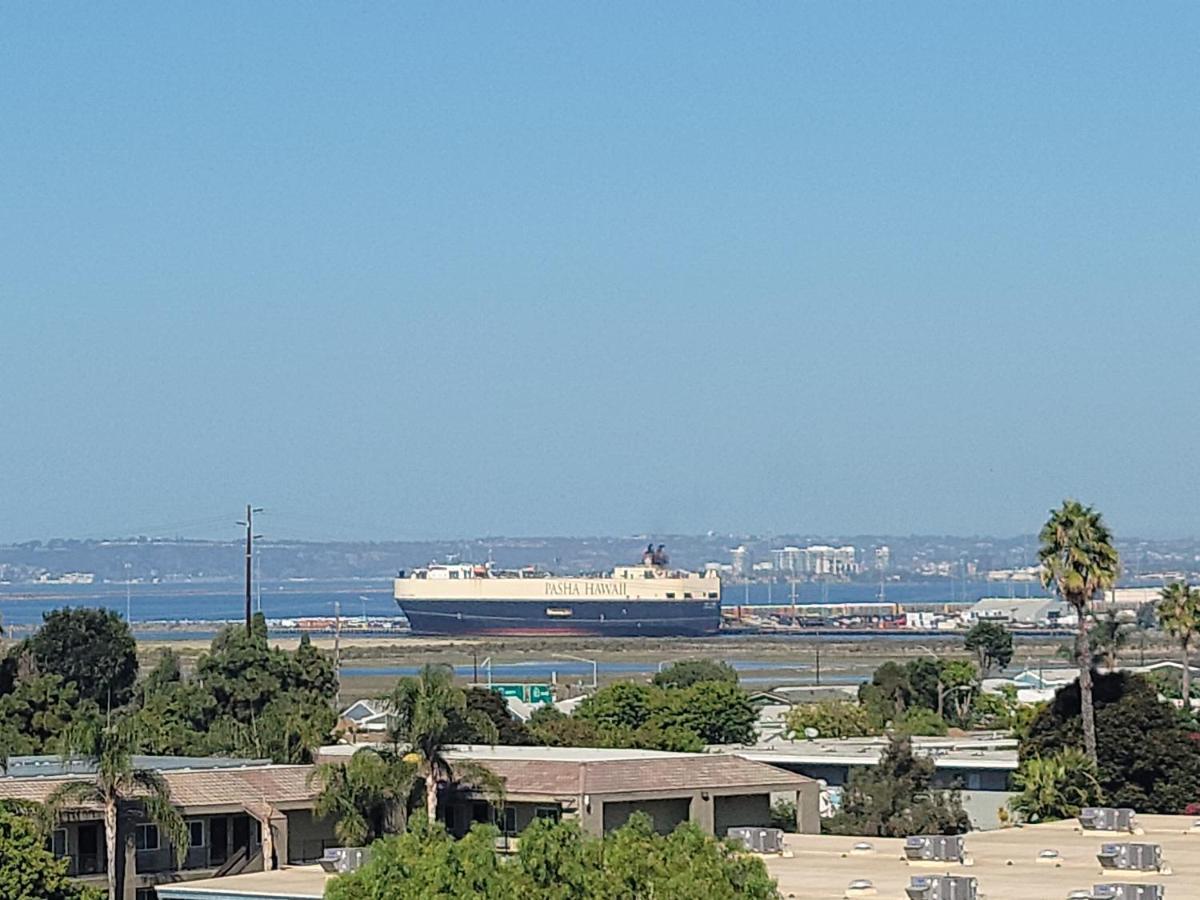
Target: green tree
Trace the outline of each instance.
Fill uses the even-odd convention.
[[[1082,807],[1103,803],[1104,794],[1096,774],[1096,767],[1086,755],[1076,748],[1068,747],[1049,757],[1033,756],[1024,760],[1013,777],[1013,786],[1018,793],[1009,801],[1009,806],[1023,821],[1033,823],[1074,818]]]
[[[554,707],[548,706],[536,710],[532,715],[529,722],[529,728],[535,742],[540,745],[562,747],[599,747],[604,745],[599,729],[593,721],[567,715]]]
[[[881,731],[890,723],[900,718],[912,700],[912,688],[907,667],[893,661],[889,661],[884,663],[875,670],[870,683],[861,685],[859,691],[859,699],[871,720],[874,728]]]
[[[652,695],[650,724],[655,724],[666,730],[672,728],[685,729],[694,733],[706,744],[724,744],[753,743],[757,714],[746,692],[735,684],[724,681],[699,681],[686,688],[661,690]]]
[[[531,745],[537,742],[528,727],[512,715],[504,697],[496,690],[473,686],[465,689],[466,711],[472,715],[465,717],[456,712],[450,714],[450,728],[448,740],[453,743],[488,743],[489,736],[494,735],[494,742],[504,745]],[[480,721],[480,715],[488,720],[491,727],[482,733],[473,726],[472,721]]]
[[[1095,763],[1098,759],[1095,714],[1093,696],[1092,660],[1089,638],[1088,616],[1094,596],[1113,585],[1120,574],[1119,557],[1111,535],[1099,512],[1074,500],[1065,500],[1060,508],[1052,511],[1039,536],[1040,546],[1038,555],[1042,568],[1042,582],[1047,587],[1053,587],[1061,598],[1072,605],[1078,616],[1075,655],[1080,674],[1081,717],[1085,752]]]
[[[1159,700],[1157,690],[1144,678],[1124,672],[1097,675],[1094,687],[1098,756],[1097,777],[1108,804],[1132,807],[1143,813],[1179,814],[1200,795],[1200,748],[1181,715],[1171,704]],[[1034,757],[1048,758],[1064,748],[1082,746],[1081,698],[1077,681],[1058,690],[1053,701],[1037,712],[1018,748],[1021,762]]]
[[[979,674],[972,662],[965,660],[949,660],[942,665],[939,707],[943,708],[943,717],[948,706],[953,721],[960,727],[970,727],[972,707],[974,699],[980,688]]]
[[[677,661],[663,668],[655,674],[652,684],[662,688],[686,688],[700,682],[725,682],[737,685],[739,679],[736,670],[726,662],[704,659]]]
[[[318,817],[332,817],[335,821],[335,834],[339,842],[346,846],[363,846],[385,835],[402,832],[408,800],[417,777],[415,766],[405,761],[388,748],[362,747],[346,763],[332,762],[319,765],[310,773],[309,784],[318,784],[320,790],[314,810]]]
[[[67,876],[68,862],[64,859],[56,859],[46,847],[46,836],[37,826],[36,819],[32,816],[0,806],[0,896],[8,900],[99,900],[100,892],[84,887],[73,881]]]
[[[291,656],[290,677],[285,686],[287,690],[309,694],[322,699],[332,698],[337,693],[337,679],[331,657],[314,646],[308,634],[303,632],[296,652]]]
[[[453,684],[452,670],[445,666],[425,665],[417,676],[401,679],[389,699],[393,711],[392,738],[409,747],[408,761],[414,763],[425,787],[426,816],[432,822],[436,820],[439,783],[469,782],[498,794],[502,789],[494,775],[483,766],[464,760],[457,761],[452,767],[446,755],[451,735],[451,716],[457,715],[466,718],[479,733],[488,736],[490,744],[495,742],[495,731],[489,719],[480,713],[468,710],[464,692]]]
[[[1182,581],[1176,581],[1163,588],[1156,609],[1161,626],[1166,633],[1176,640],[1181,650],[1181,692],[1184,710],[1191,713],[1191,689],[1190,648],[1193,641],[1200,632],[1200,589],[1192,588]]]
[[[81,698],[94,701],[102,710],[122,706],[131,699],[138,672],[135,641],[126,622],[110,610],[77,607],[57,610],[44,614],[42,626],[24,644],[40,673],[58,675],[67,683],[74,683]]]
[[[506,864],[500,864],[493,849],[495,828],[476,824],[462,841],[453,841],[440,826],[420,819],[408,833],[376,842],[370,861],[357,872],[335,878],[326,889],[326,900],[457,900],[466,896],[494,900],[637,900],[641,898],[688,900],[701,896],[713,900],[777,900],[778,894],[762,860],[703,834],[695,825],[687,822],[668,835],[656,834],[645,814],[634,814],[626,825],[601,839],[583,833],[576,822],[535,821],[522,835],[517,856]]]
[[[944,719],[935,711],[922,707],[910,707],[895,723],[896,732],[911,736],[945,736],[948,732],[948,726]]]
[[[337,717],[331,705],[336,690],[331,659],[303,636],[295,654],[269,646],[265,620],[260,613],[254,617],[249,635],[241,626],[228,626],[214,638],[210,651],[200,657],[193,680],[159,679],[159,689],[143,691],[141,718],[146,720],[145,732],[156,746],[190,747],[189,752],[263,756],[285,763],[309,763],[316,748],[328,739]]]
[[[117,860],[118,828],[133,812],[140,811],[163,832],[175,853],[177,864],[181,862],[188,845],[189,834],[184,819],[172,804],[169,785],[160,773],[134,766],[132,757],[139,744],[135,720],[129,717],[120,717],[105,723],[86,721],[70,728],[63,739],[63,755],[69,759],[82,759],[95,769],[90,779],[68,781],[51,793],[46,804],[47,818],[56,822],[67,809],[84,805],[97,805],[103,810],[109,892],[110,900],[123,896]]]
[[[65,682],[61,676],[54,674],[31,674],[18,678],[10,692],[0,697],[0,756],[47,752],[54,748],[61,735],[74,723],[98,717],[98,711],[93,701],[80,698],[75,682]]]
[[[785,722],[789,732],[794,739],[804,738],[808,729],[815,729],[819,737],[830,738],[845,738],[866,736],[876,733],[866,712],[860,704],[849,700],[827,700],[814,703],[797,704],[786,713]]]
[[[495,898],[499,900],[517,900],[506,888],[506,874],[494,851],[495,827],[476,824],[462,840],[454,840],[441,825],[419,815],[407,833],[375,841],[369,862],[355,872],[333,879],[326,888],[325,900],[458,900],[462,898]]]
[[[637,729],[649,721],[652,710],[653,692],[649,686],[629,682],[617,682],[603,688],[583,700],[576,709],[575,716],[583,720],[593,722],[599,729],[614,728]]]
[[[943,679],[944,662],[934,657],[922,656],[905,663],[910,704],[934,711],[941,717],[944,713],[945,685]]]
[[[976,656],[980,672],[985,676],[993,670],[1001,671],[1010,664],[1013,656],[1013,636],[1002,624],[989,621],[979,621],[965,634],[964,643],[965,648]]]
[[[969,830],[969,820],[963,809],[957,791],[940,792],[933,789],[934,763],[930,758],[914,756],[910,738],[894,735],[876,767],[861,768],[852,774],[844,791],[841,811],[825,823],[829,833],[885,837],[901,837],[913,834],[957,834]]]
[[[545,818],[536,820],[521,833],[517,858],[510,870],[514,896],[551,900],[591,900],[604,895],[602,842],[587,836],[576,821],[557,822]]]

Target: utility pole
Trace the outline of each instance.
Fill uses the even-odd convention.
[[[247,635],[251,635],[252,625],[252,592],[253,570],[253,541],[263,536],[253,534],[253,514],[263,512],[263,508],[256,508],[247,503],[245,520],[235,523],[246,527],[245,560],[245,624]]]

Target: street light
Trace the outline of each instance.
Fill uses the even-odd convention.
[[[131,590],[130,586],[131,572],[131,563],[127,561],[124,564],[125,573],[126,599],[126,620],[127,624],[131,624]]]
[[[598,688],[597,667],[597,663],[595,660],[567,654],[559,653],[549,654],[553,657],[588,663],[592,666],[592,684],[591,686],[594,690]]]

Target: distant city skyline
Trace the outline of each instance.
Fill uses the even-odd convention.
[[[1196,536],[1200,493],[1195,337],[1200,331],[1200,109],[1194,101],[1200,6],[952,5],[896,5],[549,5],[535,8],[180,5],[0,7],[0,75],[0,158],[0,543],[52,537],[175,533],[234,538],[245,502],[264,505],[263,534],[306,539],[731,532],[858,534],[1031,534],[1068,495],[1100,508],[1116,536]]]

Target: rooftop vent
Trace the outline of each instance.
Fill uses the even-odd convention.
[[[1103,869],[1135,870],[1140,871],[1159,871],[1162,867],[1162,855],[1161,846],[1157,844],[1124,842],[1126,843],[1103,843],[1097,857]]]
[[[932,876],[913,876],[906,890],[906,895],[909,900],[977,900],[978,896],[977,880],[972,877],[948,875],[936,875]]]
[[[878,892],[873,883],[870,879],[856,879],[849,884],[843,896],[847,900],[851,898],[878,896]]]
[[[370,849],[365,847],[340,848],[336,847],[326,849],[319,863],[325,872],[343,874],[357,870],[367,863],[370,856]]]
[[[1097,884],[1092,887],[1091,893],[1085,896],[1090,900],[1165,900],[1165,888],[1161,885],[1151,884],[1109,883],[1107,884]]]
[[[1078,820],[1082,829],[1086,831],[1114,831],[1133,832],[1136,826],[1134,809],[1128,808],[1091,807],[1084,807],[1079,813]]]
[[[748,850],[758,853],[780,853],[783,849],[783,830],[774,828],[759,828],[743,826],[729,828],[726,832],[726,837],[741,844]]]
[[[926,835],[924,836],[911,836],[906,838],[904,850],[905,858],[910,861],[964,862],[964,844],[962,836]]]

